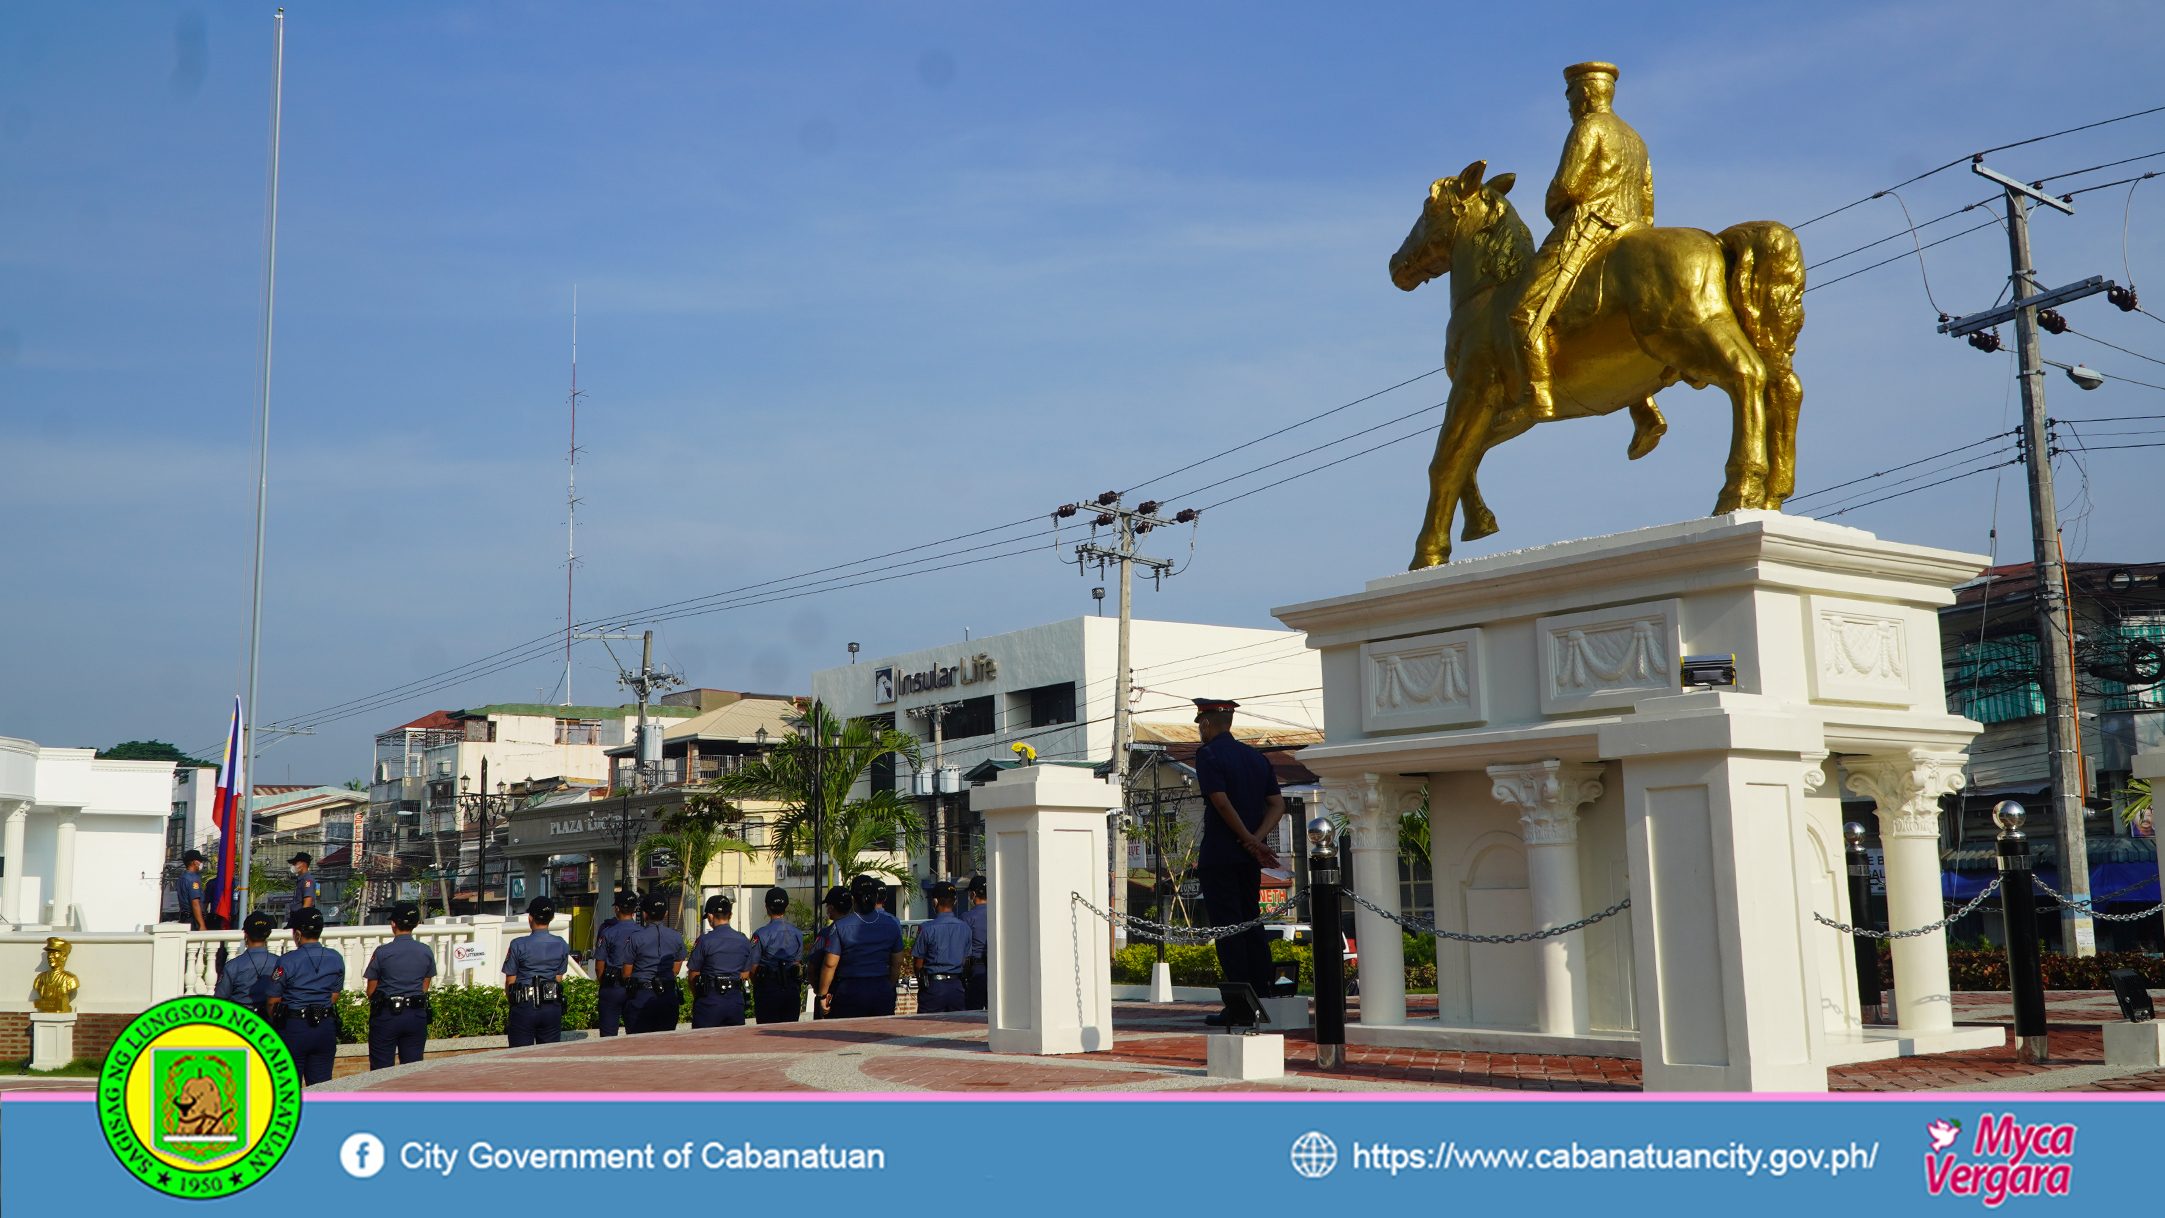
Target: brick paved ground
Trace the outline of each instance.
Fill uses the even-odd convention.
[[[422,1064],[369,1075],[363,1059],[343,1059],[330,1090],[375,1092],[646,1091],[948,1092],[1277,1090],[1394,1091],[1636,1092],[1642,1088],[1636,1059],[1450,1052],[1351,1046],[1341,1071],[1314,1070],[1312,1037],[1304,1033],[1288,1036],[1285,1080],[1243,1085],[1205,1077],[1204,1004],[1115,1004],[1116,1047],[1110,1052],[1054,1059],[988,1055],[982,1015],[922,1016],[701,1030],[503,1050],[434,1054]],[[1830,1089],[1840,1092],[1925,1091],[1949,1088],[2090,1091],[2165,1091],[2165,1072],[2106,1069],[2098,1024],[2118,1016],[2110,993],[2056,992],[2047,1000],[2053,1060],[2043,1067],[2018,1064],[2011,1048],[1850,1065],[1830,1071]],[[2005,994],[1957,994],[1954,1013],[1962,1024],[2009,1023],[2011,1015]],[[85,1088],[93,1081],[0,1078],[0,1087]],[[1413,996],[1414,1015],[1433,1011],[1433,998]]]

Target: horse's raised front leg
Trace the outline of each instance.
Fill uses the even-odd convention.
[[[1439,431],[1437,446],[1428,470],[1431,492],[1409,571],[1447,563],[1450,553],[1449,528],[1458,503],[1466,488],[1471,485],[1473,473],[1485,445],[1493,405],[1486,401],[1475,402],[1477,396],[1464,394],[1454,385],[1445,421]]]
[[[1629,407],[1629,414],[1634,426],[1634,431],[1627,450],[1627,459],[1636,460],[1652,452],[1668,429],[1668,424],[1652,397]]]
[[[1732,444],[1725,467],[1725,481],[1712,514],[1766,507],[1768,467],[1766,369],[1758,352],[1751,347],[1734,318],[1720,315],[1692,329],[1654,332],[1641,337],[1641,345],[1649,354],[1675,368],[1686,382],[1716,384],[1727,393],[1733,407]]]

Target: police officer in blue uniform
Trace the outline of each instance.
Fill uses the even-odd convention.
[[[745,1023],[745,984],[752,971],[756,950],[751,940],[729,925],[734,905],[727,896],[710,896],[703,909],[710,928],[697,939],[690,951],[687,968],[694,995],[691,1022],[694,1028],[741,1026]]]
[[[650,896],[641,907],[645,922],[628,940],[629,955],[621,967],[621,974],[629,983],[629,996],[626,1003],[627,1031],[634,1034],[675,1030],[681,999],[676,975],[687,954],[683,935],[665,924],[668,908],[666,900]]]
[[[296,947],[279,957],[268,992],[273,1005],[272,1023],[289,1050],[306,1086],[331,1080],[340,1030],[334,1002],[344,986],[345,963],[340,954],[319,944],[323,923],[321,912],[311,907],[296,910],[290,920]]]
[[[549,897],[537,896],[530,901],[526,911],[531,933],[512,942],[506,953],[503,969],[509,1005],[507,1023],[510,1047],[559,1043],[566,1001],[562,982],[569,968],[570,946],[548,930],[556,911]]]
[[[822,903],[827,925],[820,928],[806,949],[805,977],[813,992],[812,1013],[815,1020],[830,1018],[826,1005],[819,997],[826,972],[826,966],[834,952],[834,923],[850,913],[852,906],[849,890],[838,885],[829,889]]]
[[[179,877],[177,889],[181,917],[196,931],[208,930],[202,869],[206,861],[205,855],[191,848],[182,855],[183,870]]]
[[[1282,866],[1277,856],[1264,842],[1284,813],[1284,804],[1271,764],[1258,750],[1236,739],[1231,731],[1235,701],[1198,698],[1196,722],[1203,743],[1194,759],[1198,788],[1208,801],[1196,867],[1206,914],[1212,926],[1236,925],[1260,918],[1259,894],[1263,868]],[[1269,945],[1261,926],[1216,939],[1222,981],[1250,983],[1258,994],[1269,993],[1273,971]],[[1206,1024],[1222,1026],[1226,1019],[1222,1013],[1206,1017]]]
[[[838,918],[830,929],[830,948],[819,989],[822,1004],[832,1019],[892,1015],[895,1003],[895,982],[901,975],[906,956],[902,931],[898,921],[882,907],[886,886],[868,874],[854,878],[849,893],[854,909]]]
[[[213,993],[216,997],[234,1002],[267,1017],[269,1010],[270,985],[277,968],[277,959],[268,950],[267,941],[274,924],[268,914],[258,911],[244,919],[243,930],[246,947],[239,955],[228,961],[218,979]]]
[[[989,952],[987,929],[989,915],[988,882],[982,873],[970,880],[968,891],[971,897],[970,908],[960,916],[971,930],[964,976],[964,1010],[987,1010],[989,995]]]
[[[311,908],[315,906],[318,886],[312,875],[312,856],[305,852],[298,852],[289,859],[294,876],[293,900],[298,908]]]
[[[921,984],[918,1006],[919,1013],[941,1013],[964,1010],[964,973],[971,936],[969,925],[956,917],[953,911],[957,893],[953,884],[942,880],[931,888],[930,895],[935,914],[932,920],[919,926],[911,952]]]
[[[765,894],[764,906],[770,920],[752,933],[756,954],[752,982],[755,1012],[760,1024],[795,1022],[800,1018],[800,984],[803,970],[804,936],[787,918],[789,896],[786,890],[774,886]]]
[[[614,916],[596,929],[593,959],[598,985],[597,1023],[600,1037],[613,1037],[619,1033],[629,992],[623,983],[622,966],[630,960],[628,942],[639,927],[634,915],[638,902],[636,892],[624,891],[616,894],[613,900]]]
[[[400,901],[392,908],[392,939],[376,948],[363,972],[370,1003],[369,1060],[371,1071],[423,1060],[430,1015],[427,994],[438,971],[434,953],[411,934],[421,918],[418,904]]]

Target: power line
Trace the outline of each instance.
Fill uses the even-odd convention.
[[[2022,463],[2020,458],[2011,460],[1967,471],[1939,481],[1895,492],[1888,495],[1848,506],[1828,514],[1829,518],[1912,494],[1946,485],[1981,473]]]
[[[1823,288],[1889,264],[1909,258],[1912,254],[1900,254],[1895,256],[1820,283],[1808,285],[1803,291],[1808,292]],[[1923,251],[1973,233],[1997,226],[2000,222],[1995,218],[1984,223],[1918,247],[1913,253],[1920,256]]]
[[[1990,154],[2100,127],[2163,111],[2165,106],[2159,106],[1987,149],[1947,162],[1887,188],[1792,226],[1792,229],[1799,229],[1828,218],[1959,165]]]
[[[2074,329],[2070,327],[2065,332],[2134,356],[2149,362],[2164,365],[2165,361],[2154,358]]]
[[[2017,433],[2011,429],[1955,448],[1878,472],[1804,494],[1791,496],[1787,502],[1793,502],[1818,496],[1859,483],[1878,478],[1981,446]]]

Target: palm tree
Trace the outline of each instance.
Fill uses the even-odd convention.
[[[824,890],[838,873],[841,878],[872,871],[906,883],[911,877],[906,865],[870,861],[866,856],[919,845],[923,826],[914,806],[891,790],[874,790],[862,798],[852,798],[852,792],[876,760],[891,754],[906,758],[914,768],[922,761],[919,741],[912,734],[859,718],[840,725],[825,707],[817,705],[810,711],[789,721],[797,731],[755,762],[716,780],[713,789],[730,798],[772,801],[783,807],[772,823],[776,855],[810,853],[813,845],[813,791],[820,791],[825,812],[821,841],[832,869],[819,877],[818,887]]]
[[[728,853],[757,854],[757,847],[728,832],[724,825],[739,818],[717,799],[688,801],[686,808],[664,819],[661,831],[642,837],[635,851],[641,864],[650,864],[656,855],[665,855],[674,864],[679,880],[679,900],[678,921],[690,938],[698,935],[699,906],[695,898],[708,866],[718,855]]]

